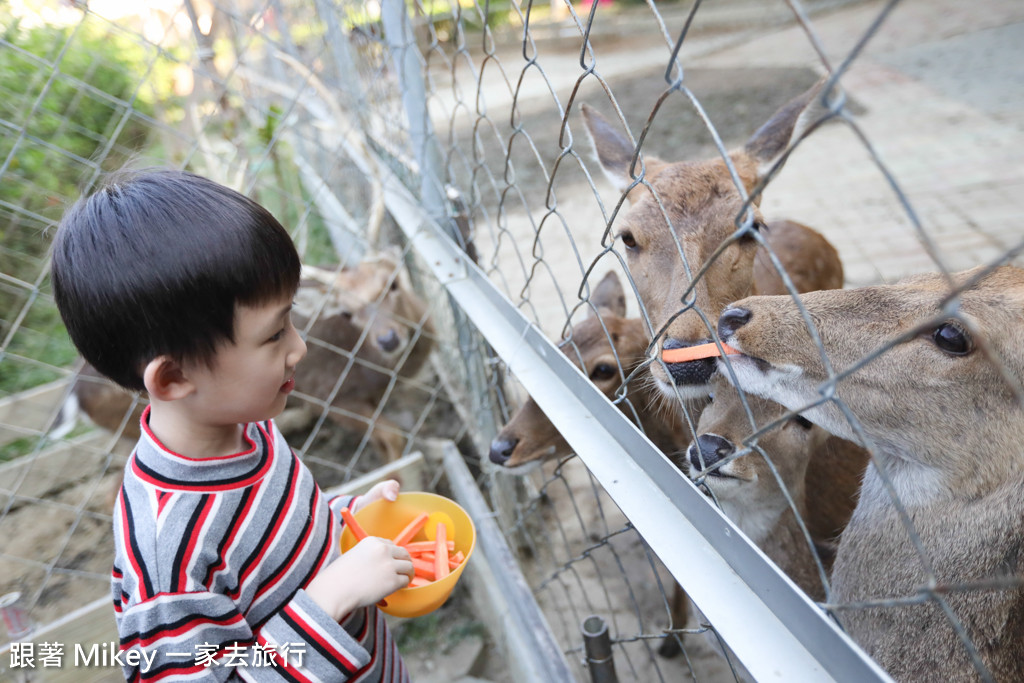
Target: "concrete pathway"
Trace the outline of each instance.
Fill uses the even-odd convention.
[[[792,216],[820,229],[839,249],[846,267],[848,287],[895,279],[908,274],[945,268],[957,270],[988,262],[1024,240],[1024,227],[1019,218],[1024,206],[1024,56],[1024,2],[992,0],[966,4],[947,0],[907,0],[896,7],[841,82],[849,97],[867,109],[854,120],[904,194],[920,225],[919,230],[852,128],[840,125],[820,130],[806,140],[766,192],[763,208],[767,214]],[[695,61],[702,66],[774,66],[819,63],[802,28],[793,27]],[[884,3],[872,2],[844,9],[812,22],[832,64],[838,64],[881,11]],[[928,242],[935,246],[939,264],[929,255]]]

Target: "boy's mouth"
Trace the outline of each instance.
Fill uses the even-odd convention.
[[[294,390],[295,386],[295,380],[293,376],[281,385],[280,392],[286,394],[290,393]]]

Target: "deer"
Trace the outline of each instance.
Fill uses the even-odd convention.
[[[77,363],[70,388],[59,410],[50,433],[52,438],[60,438],[70,432],[83,414],[95,425],[117,435],[118,439],[133,444],[141,436],[140,423],[142,412],[148,401],[143,393],[133,392],[121,387],[105,377],[90,364],[80,359]]]
[[[591,292],[587,317],[575,324],[559,346],[562,353],[575,363],[608,398],[613,400],[623,383],[645,359],[650,340],[641,318],[627,318],[627,305],[621,281],[614,271],[608,271]],[[532,398],[527,397],[490,443],[489,460],[511,471],[527,472],[545,460],[569,456],[573,450]],[[680,413],[663,401],[651,382],[640,381],[628,390],[629,403],[623,401],[618,404],[623,413],[637,424],[659,449],[667,453],[684,450],[689,440],[688,430]]]
[[[834,558],[836,541],[853,511],[869,454],[849,441],[837,438],[799,414],[792,414],[780,404],[755,395],[746,395],[747,413],[740,393],[718,372],[711,380],[713,398],[703,411],[697,426],[698,435],[685,451],[690,477],[707,488],[726,516],[812,599],[823,601],[825,592],[815,554],[820,558],[822,569],[828,572]],[[755,430],[776,423],[781,424],[757,437],[756,448],[745,446]],[[829,500],[815,500],[811,492],[827,492]],[[842,470],[842,476],[832,476],[836,469]],[[845,484],[846,490],[840,490],[836,484]],[[806,536],[800,520],[806,525]]]
[[[824,600],[825,592],[814,548],[809,544],[799,520],[807,519],[805,479],[812,456],[824,448],[828,433],[798,415],[785,420],[787,411],[780,404],[751,395],[744,397],[718,372],[711,379],[712,398],[701,414],[697,427],[698,436],[690,443],[679,466],[712,498],[726,516],[814,601]],[[748,448],[744,443],[756,429],[780,421],[780,426],[758,436],[755,446]],[[732,658],[716,637],[707,637],[711,651],[726,660]],[[704,616],[691,603],[688,627],[704,623]],[[738,680],[753,680],[744,667],[738,666]]]
[[[608,271],[591,291],[587,317],[575,324],[559,346],[560,350],[582,370],[596,387],[613,401],[623,383],[645,359],[650,338],[641,318],[627,318],[627,303],[621,282],[615,271]],[[488,456],[491,462],[501,466],[508,472],[523,474],[537,467],[546,460],[570,456],[573,450],[532,398],[528,396],[491,442]],[[689,431],[681,413],[665,402],[651,382],[642,380],[628,390],[629,403],[623,401],[618,404],[621,411],[641,428],[656,447],[667,454],[684,450],[689,440]],[[669,602],[670,618],[673,624],[685,625],[689,612],[689,599],[675,583]],[[662,656],[673,657],[682,650],[675,638],[665,638],[659,651]]]
[[[590,315],[576,324],[560,348],[609,399],[614,399],[624,381],[645,361],[650,338],[641,318],[626,318],[626,302],[622,283],[614,271],[609,271],[590,294]],[[813,449],[801,441],[776,439],[771,450],[791,459],[803,458],[807,481],[798,483],[812,513],[803,517],[826,568],[830,564],[834,542],[851,514],[866,461],[866,451],[816,429]],[[511,472],[525,473],[546,460],[570,456],[572,449],[533,399],[527,398],[490,443],[489,460]],[[641,377],[627,393],[633,406],[618,403],[625,416],[637,422],[648,438],[684,472],[690,471],[686,455],[692,436],[679,411],[672,410],[655,386]],[[750,424],[737,408],[724,409],[733,387],[720,381],[715,393],[717,405],[707,420],[701,414],[698,433],[711,425],[718,433],[743,435],[742,426]],[[673,623],[686,624],[689,606],[685,593],[675,586],[669,603]],[[666,639],[659,653],[671,657],[679,651],[675,639]],[[837,458],[832,454],[845,450],[859,450],[859,455]],[[805,556],[808,571],[817,571],[810,555]],[[787,454],[786,448],[799,449],[799,453]],[[782,407],[774,404],[774,412],[782,413]],[[776,560],[785,569],[787,562]]]
[[[783,294],[789,292],[767,249],[778,255],[797,292],[843,287],[843,270],[837,251],[819,232],[788,218],[766,223],[760,211],[760,192],[752,197],[753,229],[759,231],[767,250],[748,232],[730,243],[712,260],[713,253],[737,231],[736,218],[741,215],[745,201],[722,157],[695,161],[667,162],[653,155],[643,155],[642,182],[635,182],[631,174],[634,145],[625,134],[586,103],[580,109],[603,175],[625,196],[630,208],[616,218],[613,237],[624,246],[628,270],[654,330],[660,330],[657,351],[711,342],[711,330],[696,308],[713,324],[727,303],[751,294]],[[823,101],[826,80],[822,80],[781,107],[741,147],[728,153],[745,193],[751,194],[785,158],[790,147],[829,113]],[[664,395],[698,403],[705,401],[716,366],[713,358],[682,363],[652,362],[649,370]],[[684,292],[703,267],[703,276],[693,284],[694,307],[681,313]]]
[[[1024,268],[983,266],[953,274],[922,274],[891,284],[803,294],[800,298],[824,348],[818,349],[792,296],[753,296],[733,302],[717,320],[718,337],[739,352],[717,362],[730,365],[735,379],[745,390],[780,403],[833,434],[868,447],[872,453],[855,510],[839,541],[832,573],[835,612],[851,637],[897,680],[977,681],[982,666],[993,681],[1024,680],[1024,572],[1021,562],[1024,523]],[[949,608],[970,644],[959,636],[939,599]]]
[[[436,335],[426,302],[402,278],[398,260],[394,254],[382,252],[364,259],[354,266],[332,271],[304,266],[303,274],[313,286],[301,287],[292,318],[299,330],[307,330],[307,355],[296,371],[296,399],[305,400],[307,409],[321,407],[326,410],[328,417],[345,429],[365,432],[370,428],[370,442],[385,462],[392,462],[402,455],[406,440],[398,426],[381,413],[382,405],[399,382],[415,377],[425,365],[434,347]]]
[[[689,279],[676,245],[677,239],[694,273],[735,230],[734,220],[744,203],[722,159],[670,163],[649,155],[645,160],[646,185],[634,185],[629,172],[634,149],[629,139],[586,103],[581,107],[585,125],[602,171],[619,190],[626,193],[631,207],[620,220],[618,236],[626,247],[629,271],[653,326],[660,328],[678,309],[683,286],[654,288],[656,283],[686,283]],[[843,287],[843,269],[837,251],[819,232],[792,220],[778,220],[766,225],[757,208],[759,196],[755,198],[756,225],[763,230],[768,248],[776,255],[797,291]],[[698,304],[713,320],[730,299],[749,293],[782,293],[788,290],[768,251],[752,239],[742,239],[728,246],[696,286]],[[761,182],[795,139],[824,113],[818,100],[824,81],[779,109],[732,157],[748,192]],[[511,468],[570,453],[568,445],[532,400],[527,400],[490,444],[490,461]],[[614,318],[603,311],[599,320],[589,319],[574,327],[571,335],[587,375],[610,397],[622,383],[609,359],[622,358],[625,348],[635,349],[637,363],[650,344],[640,320],[629,326],[640,333],[627,348],[620,335],[613,350],[599,322],[608,327]],[[713,360],[650,365],[656,386],[664,396],[686,398],[691,415],[697,417],[707,400],[708,385],[715,368]],[[814,503],[834,509],[816,517],[816,531],[831,537],[840,532],[853,506],[847,497],[828,495],[833,485],[844,492],[860,484],[856,474],[834,485],[829,471],[816,466],[811,469],[823,479],[815,485]],[[636,418],[653,441],[656,425],[668,419],[660,446],[665,453],[685,448],[682,417],[662,411],[663,419],[645,420],[654,401],[642,401],[648,408]],[[710,334],[696,311],[677,316],[669,332],[675,334],[658,345],[667,348],[704,343]],[[636,368],[636,361],[622,370],[627,377]],[[660,369],[668,368],[671,380],[658,374]],[[688,325],[693,333],[672,332]],[[669,223],[660,207],[665,205]],[[674,598],[673,605],[686,604]]]
[[[433,348],[435,335],[425,302],[401,279],[397,257],[384,252],[352,266],[333,270],[304,266],[293,312],[293,322],[306,336],[307,356],[296,368],[296,390],[289,402],[289,410],[279,418],[282,429],[309,423],[310,413],[323,409],[340,427],[365,433],[371,427],[370,442],[383,461],[392,462],[400,457],[406,443],[400,429],[377,409],[392,389],[392,377],[411,378],[421,371]],[[141,413],[147,402],[144,392],[138,396],[103,378],[89,363],[82,364],[56,423],[68,426],[80,412],[85,414],[94,424],[133,442],[139,438]]]

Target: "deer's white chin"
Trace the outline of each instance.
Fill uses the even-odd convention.
[[[724,375],[728,381],[745,392],[761,396],[779,403],[792,410],[801,408],[814,401],[817,397],[812,388],[804,387],[803,369],[796,365],[778,366],[770,365],[749,356],[737,355],[729,358],[732,373],[719,362],[718,371]]]
[[[527,475],[532,472],[539,469],[544,459],[540,458],[519,465],[509,466],[493,465],[492,469],[497,472],[512,475]],[[485,462],[489,464],[490,460],[482,459],[481,462]]]
[[[659,391],[666,397],[673,400],[681,399],[686,400],[705,399],[709,397],[710,393],[710,385],[677,385],[655,378],[656,385]]]

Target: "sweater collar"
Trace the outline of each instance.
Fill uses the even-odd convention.
[[[247,447],[238,453],[206,459],[191,458],[177,453],[165,447],[149,428],[149,406],[141,417],[141,436],[129,463],[132,472],[143,481],[163,490],[202,492],[241,488],[254,484],[265,476],[273,459],[274,447],[270,422],[246,424],[242,434]]]

